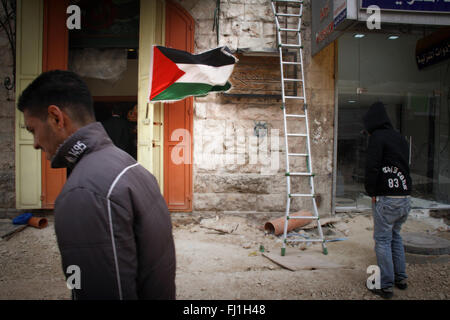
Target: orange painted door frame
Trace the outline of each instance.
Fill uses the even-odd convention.
[[[193,98],[188,98],[181,101],[164,105],[164,195],[170,211],[175,211],[192,212],[192,189],[193,181],[192,177],[193,147]],[[166,13],[165,46],[186,51],[193,52],[194,46],[194,21],[187,11],[179,5],[170,1],[166,1]],[[179,163],[180,158],[190,160]]]
[[[67,15],[66,11],[69,4],[69,0],[44,0],[44,15],[43,38],[43,57],[42,70],[43,72],[56,69],[67,70],[68,58],[68,30],[66,26]],[[53,209],[55,201],[66,181],[66,169],[52,169],[50,163],[46,158],[44,152],[42,152],[42,195],[41,193],[42,208],[47,209]]]

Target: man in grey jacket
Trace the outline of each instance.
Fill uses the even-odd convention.
[[[55,228],[58,244],[62,258],[63,270],[69,277],[70,266],[77,266],[81,272],[80,287],[73,290],[74,299],[175,299],[175,252],[171,222],[167,206],[161,194],[155,177],[125,152],[114,146],[100,123],[95,121],[91,95],[85,83],[73,72],[56,70],[41,74],[23,92],[18,101],[18,107],[24,114],[26,128],[34,135],[34,147],[45,152],[53,168],[71,168],[71,173],[55,203]]]

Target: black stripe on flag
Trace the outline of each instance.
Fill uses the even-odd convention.
[[[226,47],[220,47],[200,54],[194,55],[188,52],[179,50],[160,46],[156,46],[166,57],[172,61],[177,64],[199,64],[217,67],[228,65],[236,63],[236,59],[231,54],[230,50]],[[226,51],[228,54],[222,52],[222,50]]]

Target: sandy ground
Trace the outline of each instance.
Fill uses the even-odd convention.
[[[382,299],[367,291],[364,284],[368,276],[366,270],[369,265],[376,264],[373,238],[373,224],[370,216],[362,214],[337,214],[340,221],[323,229],[328,238],[347,237],[346,241],[328,243],[329,255],[322,256],[320,244],[288,246],[287,253],[325,257],[328,261],[340,264],[342,268],[290,271],[281,267],[264,257],[259,250],[261,244],[265,247],[265,252],[280,254],[281,238],[265,234],[261,227],[265,220],[230,216],[222,217],[218,220],[189,216],[174,216],[174,232],[177,254],[177,299],[371,299]],[[13,236],[10,240],[0,240],[0,299],[70,299],[70,292],[66,287],[55,237],[53,223],[50,217],[49,226],[41,230],[29,227]],[[406,291],[396,290],[394,299],[450,299],[449,276],[449,256],[427,256],[407,254],[407,272],[409,276],[409,287]],[[409,218],[403,228],[404,232],[426,232],[449,238],[449,232],[437,232],[431,225]],[[222,229],[233,233],[218,232],[210,228]]]

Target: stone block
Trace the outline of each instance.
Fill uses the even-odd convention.
[[[14,101],[0,101],[0,123],[2,120],[2,118],[14,118],[15,116],[15,105]],[[0,90],[3,91],[5,90],[2,86]]]
[[[264,22],[263,25],[263,34],[265,38],[266,42],[267,40],[268,42],[269,38],[274,38],[271,40],[277,40],[275,39],[276,35],[276,27],[274,22],[272,21],[268,22]]]
[[[216,6],[216,2],[214,1],[197,1],[195,5],[190,5],[191,9],[190,8],[189,12],[193,18],[197,21],[207,19],[213,19],[214,17],[214,13]],[[186,7],[188,7],[183,4],[181,5],[186,8]]]
[[[240,20],[244,20],[245,4],[241,3],[241,4],[237,3],[233,4],[227,3],[221,5],[220,19],[225,19],[223,20],[229,19]]]
[[[256,38],[262,37],[263,31],[262,22],[258,21],[243,21],[241,24],[241,37],[245,37]]]
[[[194,211],[217,211],[221,212],[226,211],[256,211],[257,195],[241,194],[231,193],[227,194],[213,193],[194,193]]]
[[[257,51],[260,50],[265,47],[265,40],[262,38],[255,38],[249,37],[245,34],[239,36],[238,43],[238,47],[241,48],[250,48],[248,49],[253,50]]]
[[[198,102],[196,100],[194,107],[195,117],[199,119],[206,119],[207,116],[206,107],[207,104],[206,103]]]
[[[195,51],[197,54],[200,53],[210,50],[213,48],[217,47],[216,35],[211,33],[210,33],[206,35],[195,34]]]
[[[238,107],[234,104],[227,104],[213,103],[209,103],[206,105],[207,111],[207,118],[210,119],[235,119],[236,117],[236,111]]]
[[[242,105],[237,108],[237,116],[239,119],[260,120],[283,120],[283,115],[280,106],[276,105],[270,106],[248,105]]]
[[[286,203],[286,194],[282,193],[277,194],[257,195],[257,203],[256,207],[257,211],[266,212],[281,212],[285,211]]]
[[[2,156],[0,158],[0,171],[9,172],[14,172],[15,164],[15,159],[14,148],[11,149],[13,150],[7,151],[1,151]]]
[[[15,121],[13,117],[8,117],[4,118],[0,118],[0,133],[5,133],[10,134],[13,136],[14,136],[15,128]]]
[[[260,5],[256,5],[246,4],[245,9],[245,13],[244,17],[245,21],[255,21],[270,22],[274,23],[274,18],[271,7],[269,2],[264,3],[266,4]]]
[[[268,193],[269,187],[269,180],[265,177],[260,175],[254,174],[243,175],[237,174],[227,174],[223,175],[207,174],[199,174],[195,176],[194,183],[194,192],[201,193],[248,193],[261,194]]]
[[[287,182],[286,181],[286,176],[282,173],[278,173],[270,178],[269,185],[268,193],[271,194],[281,194],[286,193]]]

